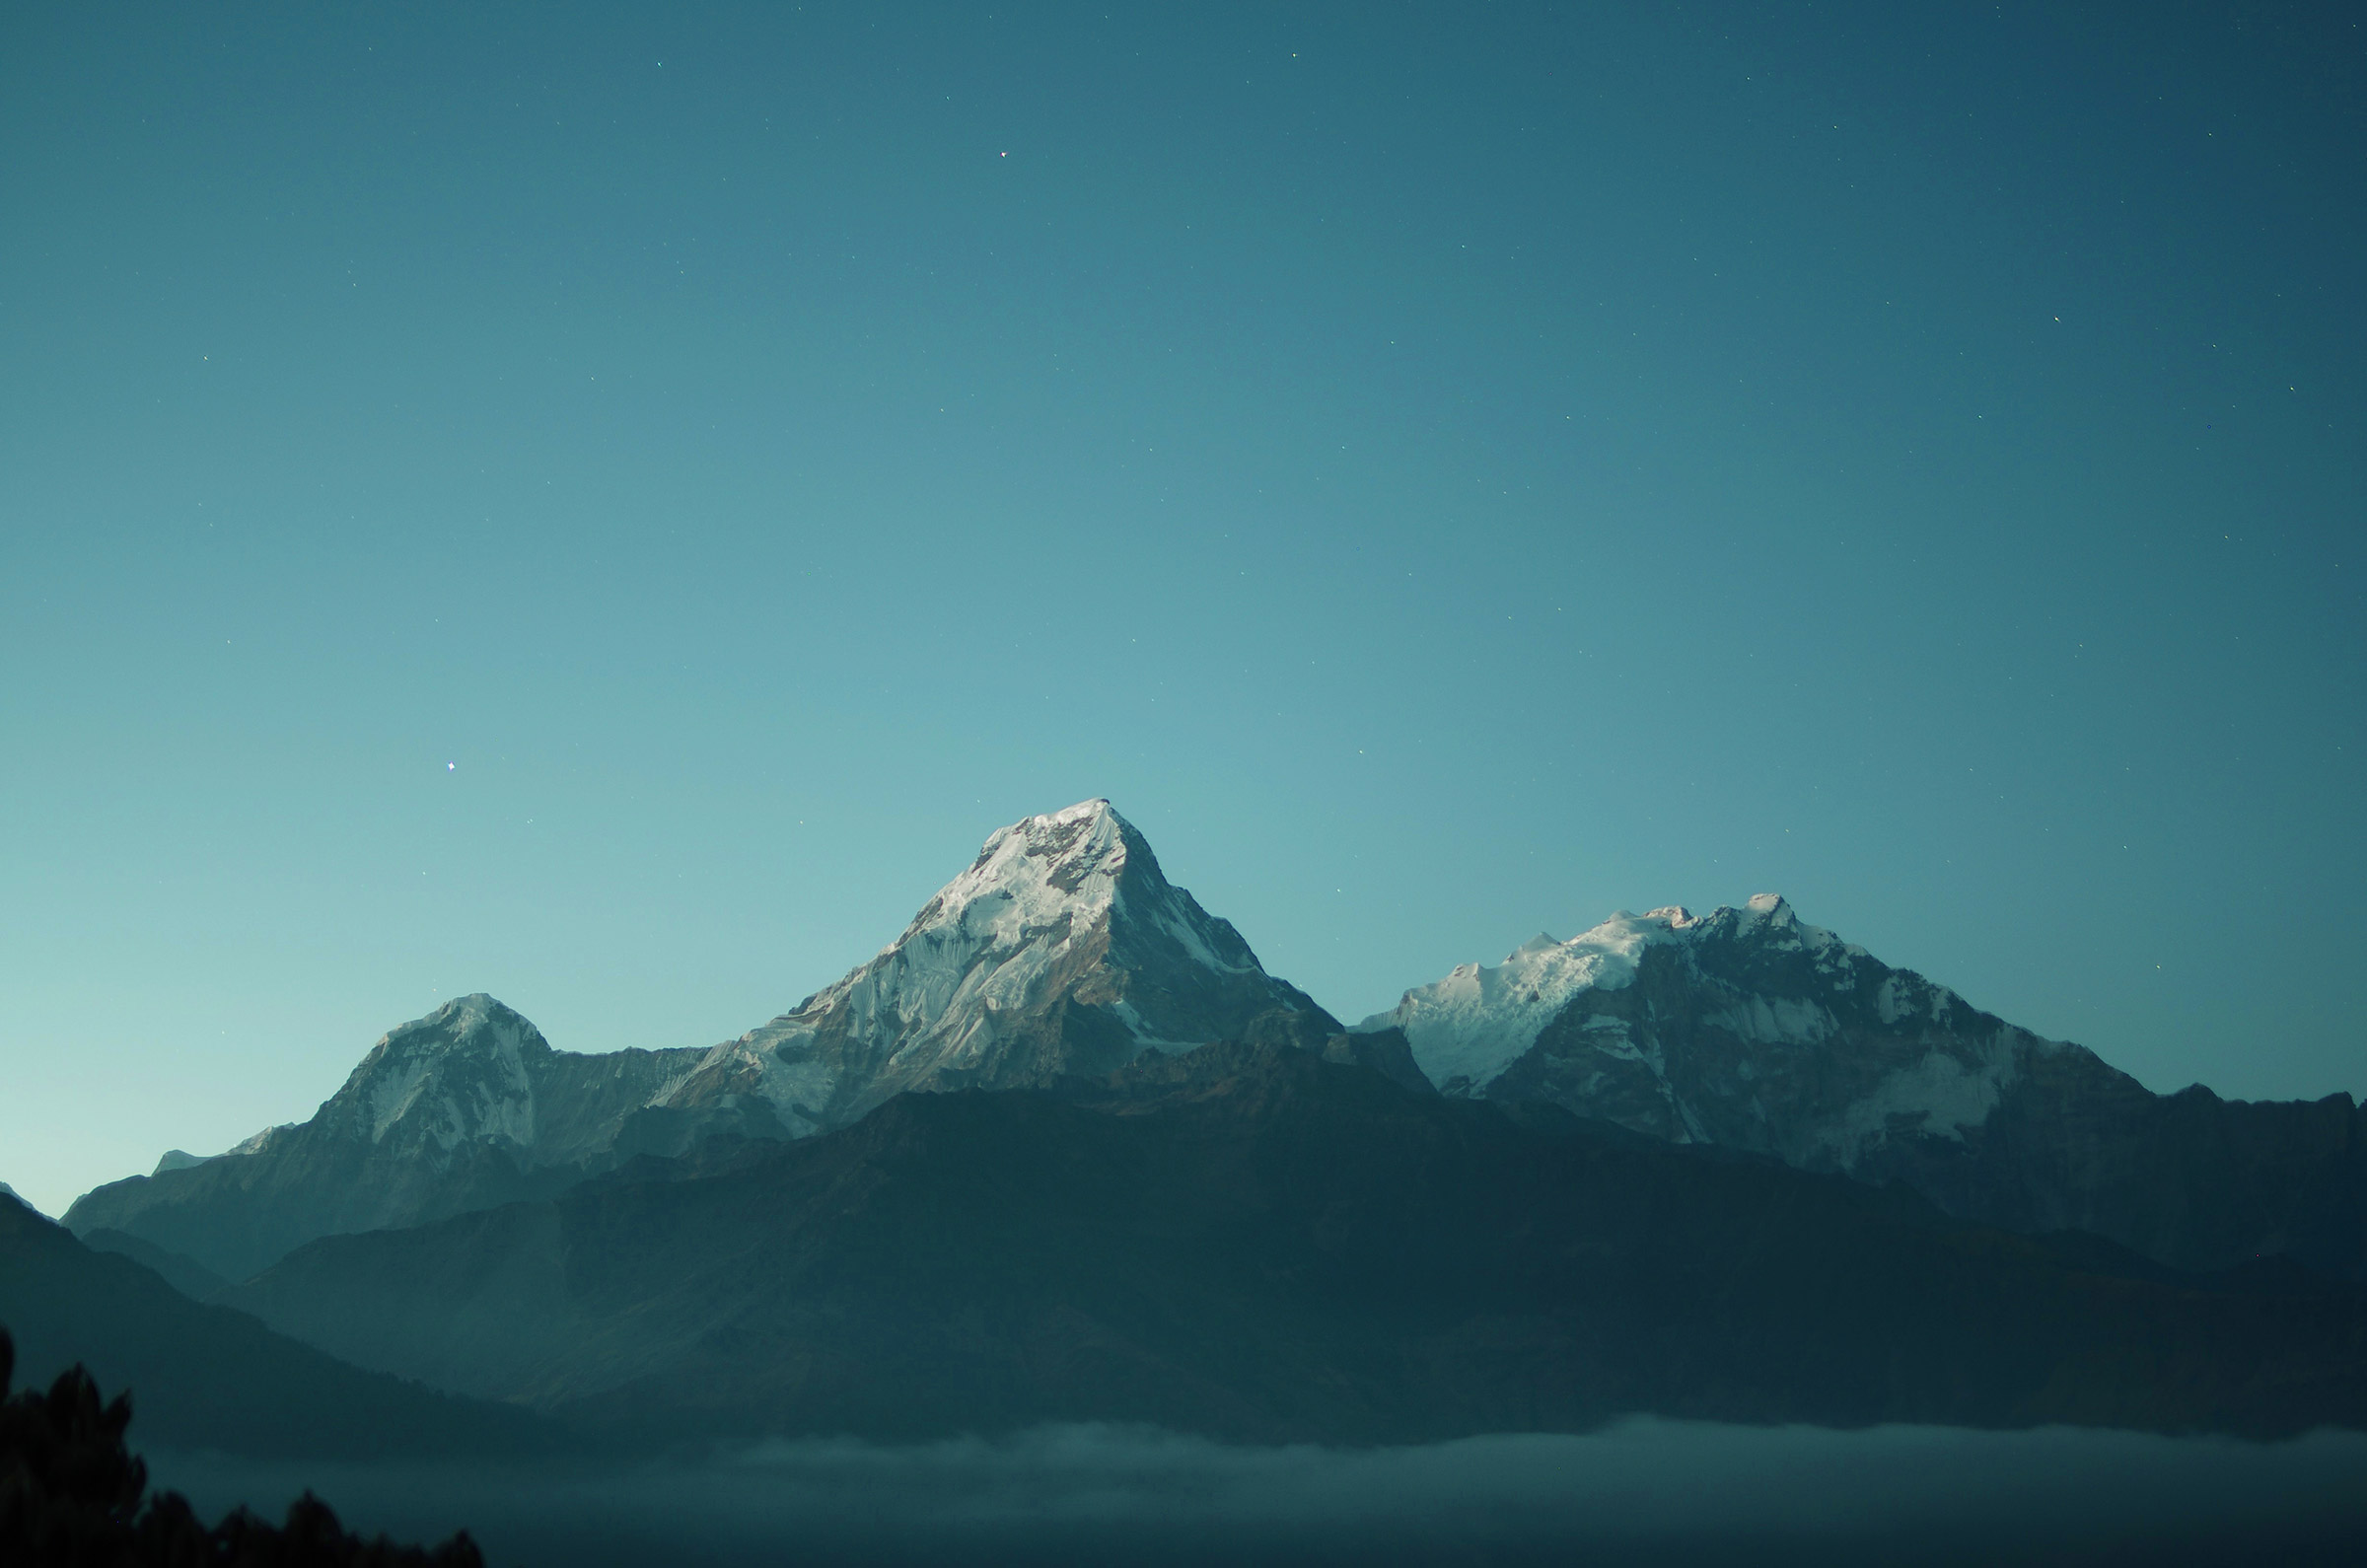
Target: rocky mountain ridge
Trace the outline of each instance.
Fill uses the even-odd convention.
[[[2367,1278],[2367,1113],[2342,1094],[2314,1103],[2231,1104],[2198,1089],[2158,1097],[2079,1045],[2043,1038],[1972,1006],[1955,992],[1802,921],[1778,896],[1697,917],[1679,907],[1617,916],[1566,943],[1541,936],[1492,968],[1467,964],[1356,1027],[1403,1032],[1422,1069],[1451,1097],[1549,1104],[1676,1143],[1710,1143],[1875,1182],[1902,1179],[1953,1213],[2025,1232],[2090,1230],[2179,1268],[2221,1269],[2266,1253],[2289,1254],[2340,1276]]]
[[[579,1054],[554,1050],[531,1022],[487,995],[457,998],[381,1037],[311,1120],[268,1128],[221,1156],[166,1158],[153,1175],[106,1184],[79,1198],[63,1219],[78,1235],[116,1231],[194,1260],[230,1280],[243,1279],[315,1236],[407,1224],[560,1190],[613,1147],[629,1116],[681,1081],[704,1053],[694,1049]]]

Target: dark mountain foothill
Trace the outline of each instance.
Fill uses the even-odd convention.
[[[1408,1090],[1377,1072],[1271,1043],[1215,1045],[1032,1091],[900,1095],[845,1130],[753,1153],[733,1170],[602,1184],[409,1230],[321,1239],[231,1296],[270,1323],[354,1361],[603,1429],[691,1439],[807,1432],[914,1440],[1068,1420],[1145,1422],[1236,1440],[1397,1443],[1500,1431],[1578,1430],[1629,1411],[1741,1422],[2070,1424],[2264,1434],[2367,1423],[2367,1298],[2315,1275],[2181,1275],[2093,1237],[2029,1238],[1948,1217],[1907,1189],[1796,1171],[1768,1159],[1674,1146],[1537,1105],[1517,1111]]]
[[[0,1321],[14,1334],[18,1367],[37,1384],[79,1364],[106,1385],[135,1391],[144,1441],[166,1448],[218,1450],[253,1456],[366,1460],[454,1456],[515,1457],[561,1451],[560,1436],[525,1410],[459,1397],[348,1365],[273,1331],[244,1312],[198,1304],[129,1257],[90,1249],[59,1226],[11,1197],[0,1195]]]

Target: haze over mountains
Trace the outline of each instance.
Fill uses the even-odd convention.
[[[1747,1420],[2051,1422],[2268,1431],[2367,1416],[2367,1124],[2350,1100],[2254,1105],[2149,1093],[2079,1046],[2038,1038],[1800,920],[1773,896],[1702,916],[1664,908],[1461,969],[1350,1030],[1260,964],[1242,936],[1167,880],[1144,838],[1103,801],[1003,828],[880,956],[768,1024],[708,1049],[570,1055],[490,996],[464,997],[383,1037],[313,1120],[89,1192],[65,1216],[74,1231],[360,1365],[618,1430],[928,1435],[1059,1419],[1148,1420],[1233,1436],[1373,1440],[1579,1425],[1631,1409]]]

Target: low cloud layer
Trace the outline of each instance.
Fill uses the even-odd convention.
[[[994,1562],[1520,1563],[1585,1556],[1592,1561],[1987,1561],[2009,1553],[2027,1560],[2190,1562],[2341,1557],[2367,1548],[2367,1434],[2324,1433],[2274,1445],[2053,1429],[2017,1434],[1894,1427],[1857,1432],[1744,1428],[1640,1420],[1586,1436],[1496,1436],[1403,1450],[1240,1449],[1155,1431],[1081,1426],[901,1449],[832,1441],[772,1444],[698,1462],[566,1470],[251,1465],[215,1457],[152,1456],[157,1478],[214,1512],[244,1500],[268,1513],[310,1484],[354,1526],[421,1539],[470,1528],[498,1568],[637,1563]]]

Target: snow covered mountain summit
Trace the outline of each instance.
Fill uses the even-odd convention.
[[[2085,1050],[2039,1037],[1972,1008],[1952,991],[1873,959],[1865,950],[1800,921],[1780,895],[1764,894],[1697,918],[1680,906],[1615,916],[1564,943],[1543,935],[1510,954],[1500,966],[1464,965],[1356,1027],[1402,1029],[1423,1071],[1444,1093],[1477,1098],[1542,1100],[1680,1142],[1712,1142],[1776,1154],[1797,1166],[1849,1171],[1894,1135],[1958,1138],[1981,1123],[2034,1057]]]
[[[489,995],[460,997],[383,1035],[309,1121],[266,1128],[224,1154],[198,1160],[175,1150],[152,1175],[102,1185],[75,1202],[64,1222],[78,1234],[114,1229],[190,1257],[231,1279],[242,1279],[296,1246],[321,1235],[409,1224],[548,1192],[579,1177],[584,1163],[604,1156],[628,1118],[679,1081],[703,1055],[697,1048],[585,1054],[555,1051],[532,1023]]]
[[[1146,840],[1105,800],[1091,800],[997,830],[971,866],[927,902],[893,945],[828,988],[761,1028],[716,1047],[666,1104],[675,1108],[767,1105],[793,1135],[846,1123],[904,1089],[1022,1087],[1065,1074],[1108,1072],[1145,1049],[1171,1051],[1268,1033],[1314,1049],[1341,1032],[1340,1025],[1297,988],[1267,973],[1238,932],[1165,878]]]

